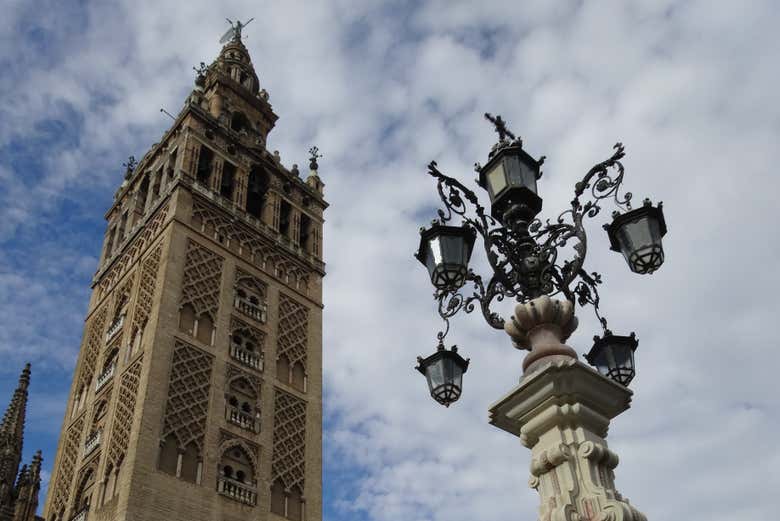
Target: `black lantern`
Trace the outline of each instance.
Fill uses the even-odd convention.
[[[458,289],[465,283],[469,263],[476,235],[472,227],[464,226],[447,226],[434,221],[429,229],[421,228],[420,233],[421,237],[418,251],[414,256],[428,269],[432,284],[438,289]]]
[[[541,162],[534,159],[523,150],[519,139],[497,148],[487,164],[479,169],[479,185],[488,191],[491,203],[491,216],[504,223],[505,214],[510,211],[522,219],[529,221],[542,210],[542,200],[537,193],[537,180],[541,177],[540,168]]]
[[[449,351],[445,349],[444,344],[440,342],[435,353],[426,358],[418,357],[418,365],[416,369],[426,377],[431,395],[437,402],[447,407],[459,399],[462,388],[462,376],[466,371],[469,363],[469,359],[463,359],[457,352],[457,347],[453,346]]]
[[[657,207],[653,207],[649,199],[645,199],[642,207],[623,214],[613,213],[613,223],[604,226],[608,233],[612,250],[622,252],[631,270],[636,273],[643,274],[648,274],[657,270],[664,263],[664,253],[662,245],[662,237],[666,234],[667,230],[662,210],[662,202]]]
[[[607,329],[603,337],[594,336],[594,345],[586,357],[589,363],[595,366],[598,372],[625,386],[629,384],[635,375],[634,352],[639,344],[633,331],[629,336],[614,335]]]

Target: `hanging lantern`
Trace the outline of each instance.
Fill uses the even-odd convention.
[[[519,217],[529,221],[542,210],[542,200],[537,193],[537,180],[541,177],[540,168],[541,162],[534,159],[522,149],[521,141],[517,140],[509,144],[498,148],[485,166],[479,169],[479,185],[488,191],[491,203],[491,215],[503,224],[505,213],[510,210]]]
[[[418,365],[416,369],[426,377],[431,395],[437,402],[448,407],[460,398],[462,387],[462,376],[466,371],[469,363],[469,359],[463,359],[457,352],[457,347],[453,346],[450,350],[445,350],[444,344],[440,342],[435,353],[426,358],[418,357]]]
[[[643,206],[623,214],[613,213],[613,223],[603,226],[608,233],[612,250],[621,252],[633,272],[641,274],[649,274],[657,270],[664,263],[664,253],[662,245],[662,237],[666,234],[667,230],[662,210],[662,202],[657,207],[653,207],[649,199],[645,199]]]
[[[586,357],[589,363],[595,366],[599,373],[626,387],[635,376],[635,366],[634,353],[639,344],[633,331],[629,336],[614,335],[607,329],[603,337],[594,336],[594,345]]]
[[[468,226],[447,226],[434,221],[429,229],[421,228],[420,233],[421,237],[418,251],[414,256],[428,269],[432,284],[438,289],[445,289],[454,290],[461,287],[465,282],[468,271],[468,265],[476,236],[474,229]]]

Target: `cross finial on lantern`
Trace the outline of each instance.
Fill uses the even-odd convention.
[[[500,115],[494,117],[489,113],[485,113],[484,117],[488,120],[494,125],[495,129],[499,136],[499,141],[505,141],[506,137],[508,137],[513,140],[517,137],[508,129],[505,122]]]

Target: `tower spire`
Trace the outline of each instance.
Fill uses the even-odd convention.
[[[22,453],[24,426],[30,376],[30,364],[27,363],[19,378],[18,385],[0,424],[0,509],[6,508],[13,503],[13,490],[16,480]]]

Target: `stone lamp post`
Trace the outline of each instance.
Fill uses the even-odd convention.
[[[629,408],[632,392],[579,361],[574,350],[563,343],[578,326],[571,303],[542,296],[527,303],[517,305],[514,315],[505,327],[515,346],[530,351],[523,363],[524,372],[519,384],[490,407],[490,423],[520,438],[521,443],[532,452],[529,485],[541,495],[540,521],[646,521],[646,517],[616,491],[614,472],[619,460],[617,455],[607,447],[606,438],[610,420]]]

